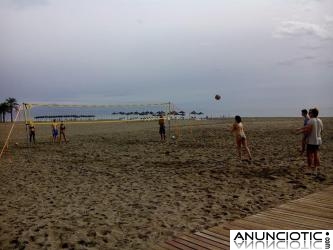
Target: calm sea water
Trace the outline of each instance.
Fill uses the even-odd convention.
[[[164,114],[167,112],[163,106],[158,106],[146,107],[141,107],[36,107],[32,108],[29,112],[30,119],[37,121],[50,121],[54,119],[59,120],[121,120],[146,119],[153,119],[157,118],[160,114]]]

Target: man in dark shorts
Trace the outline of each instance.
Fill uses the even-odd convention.
[[[35,145],[35,127],[33,123],[31,122],[30,121],[28,126],[29,130],[29,140],[31,144],[32,142],[32,140]]]
[[[318,117],[319,112],[317,108],[312,108],[314,109],[310,109],[309,113],[310,119],[304,129],[300,130],[300,132],[307,134],[307,156],[308,168],[310,168],[314,173],[318,171],[320,164],[319,150],[321,143],[322,145],[322,140],[321,136],[323,129],[323,123]]]
[[[53,143],[55,143],[57,139],[58,135],[58,125],[55,119],[54,118],[52,125],[51,124],[52,129],[52,133]]]
[[[65,142],[66,143],[67,143],[67,139],[65,133],[66,128],[63,121],[61,121],[60,126],[60,132],[59,139],[59,143],[61,143],[62,139],[63,138]]]

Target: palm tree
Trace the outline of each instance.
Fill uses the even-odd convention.
[[[18,104],[16,99],[11,97],[7,98],[6,100],[8,107],[9,110],[8,111],[11,115],[11,122],[13,122],[13,112],[14,108],[17,108]]]
[[[0,104],[0,118],[2,122],[5,122],[5,116],[8,111],[8,104],[5,102],[1,103]]]

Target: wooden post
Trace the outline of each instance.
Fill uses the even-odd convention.
[[[14,121],[9,132],[4,145],[0,153],[0,160],[3,155],[6,149],[8,149],[9,140],[12,133],[18,117],[21,109],[21,108],[20,106],[18,110]]]
[[[168,123],[168,136],[170,140],[171,137],[171,133],[170,135],[171,131],[171,119],[170,115],[171,111],[171,102],[169,102],[168,105],[168,117],[167,115]]]

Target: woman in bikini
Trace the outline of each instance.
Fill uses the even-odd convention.
[[[242,160],[242,144],[245,148],[248,155],[249,160],[252,160],[252,156],[250,152],[249,148],[247,144],[247,141],[242,122],[241,117],[237,115],[236,117],[235,115],[235,122],[232,127],[231,131],[235,136],[237,148],[240,160]]]

